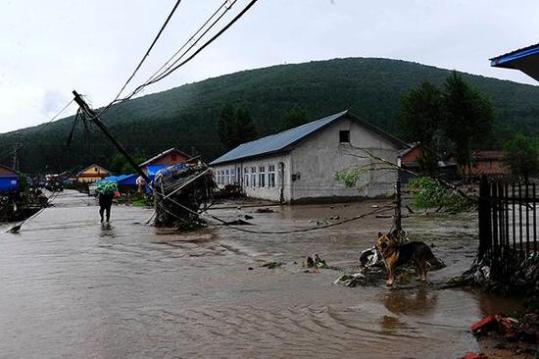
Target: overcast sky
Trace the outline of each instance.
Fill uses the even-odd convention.
[[[504,1],[492,0],[394,0],[390,1],[344,0],[259,0],[247,15],[186,67],[161,82],[146,89],[145,93],[157,92],[186,83],[236,71],[278,64],[346,57],[382,57],[406,60],[493,77],[534,84],[533,80],[516,71],[490,68],[488,58],[538,42],[539,26],[539,0]],[[73,88],[86,95],[94,107],[102,106],[112,99],[138,62],[176,0],[1,0],[0,8],[0,133],[45,122],[69,101]],[[223,0],[183,0],[174,17],[133,84],[140,84],[175,51]],[[237,12],[248,0],[239,0],[229,13]],[[76,108],[73,104],[66,114],[72,114]]]

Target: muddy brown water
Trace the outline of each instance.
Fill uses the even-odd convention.
[[[288,358],[292,357],[355,358],[455,358],[466,352],[480,350],[476,341],[467,331],[469,324],[485,315],[502,311],[509,314],[520,306],[514,301],[459,289],[438,290],[413,282],[393,291],[382,286],[343,288],[332,283],[341,273],[333,270],[322,270],[318,273],[304,273],[301,262],[305,255],[318,253],[330,263],[345,267],[355,265],[360,249],[370,246],[377,232],[389,228],[391,219],[369,217],[343,225],[311,232],[283,235],[260,235],[240,232],[220,226],[212,226],[197,233],[179,235],[142,225],[151,215],[151,210],[114,206],[111,226],[100,226],[94,199],[67,190],[54,201],[56,205],[25,225],[18,235],[5,233],[6,225],[0,226],[0,357],[11,358],[193,358]],[[434,251],[444,259],[448,267],[430,275],[430,282],[440,283],[469,266],[476,248],[475,219],[469,215],[407,218],[404,224],[411,237],[434,245]],[[211,213],[234,220],[248,214],[253,216],[251,230],[280,230],[306,228],[326,223],[337,216],[342,219],[372,210],[371,205],[384,203],[367,201],[360,204],[275,207],[275,213],[257,214],[255,208],[220,210]],[[281,268],[271,269],[259,267],[268,260],[285,262]]]

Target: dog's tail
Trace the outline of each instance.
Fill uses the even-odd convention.
[[[430,267],[430,270],[438,270],[446,267],[446,265],[442,260],[438,258],[430,251],[430,255],[429,256],[426,260]]]

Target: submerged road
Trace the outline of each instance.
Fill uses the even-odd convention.
[[[343,288],[332,283],[341,273],[325,269],[317,273],[304,273],[301,262],[305,255],[317,252],[331,264],[354,262],[360,250],[371,245],[377,231],[386,228],[388,220],[370,218],[325,230],[293,235],[253,235],[217,226],[186,235],[161,232],[143,224],[151,215],[151,210],[122,206],[113,206],[111,226],[100,226],[95,199],[67,190],[55,199],[55,207],[50,208],[24,226],[19,234],[4,233],[8,226],[0,226],[0,358],[214,358],[262,357],[281,358],[299,357],[352,358],[453,358],[478,348],[476,341],[467,331],[469,324],[485,314],[500,311],[510,313],[514,303],[461,290],[435,290],[427,286],[416,285],[409,289],[388,290],[383,285],[363,288]],[[469,219],[451,218],[435,222],[422,219],[404,224],[419,238],[435,244],[435,250],[450,266],[431,276],[433,282],[440,281],[470,265],[476,242]],[[252,207],[247,211],[231,210],[213,214],[236,218],[247,213],[254,217],[252,229],[287,229],[313,226],[321,218],[352,216],[366,209],[360,205],[282,207],[270,214],[257,214]],[[270,270],[259,265],[270,260],[285,262],[283,267]]]

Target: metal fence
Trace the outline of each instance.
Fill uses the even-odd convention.
[[[516,268],[524,259],[532,253],[538,251],[537,230],[537,196],[535,183],[520,182],[482,177],[480,185],[479,214],[479,259],[490,265],[491,275],[494,279],[502,281],[510,279]]]

